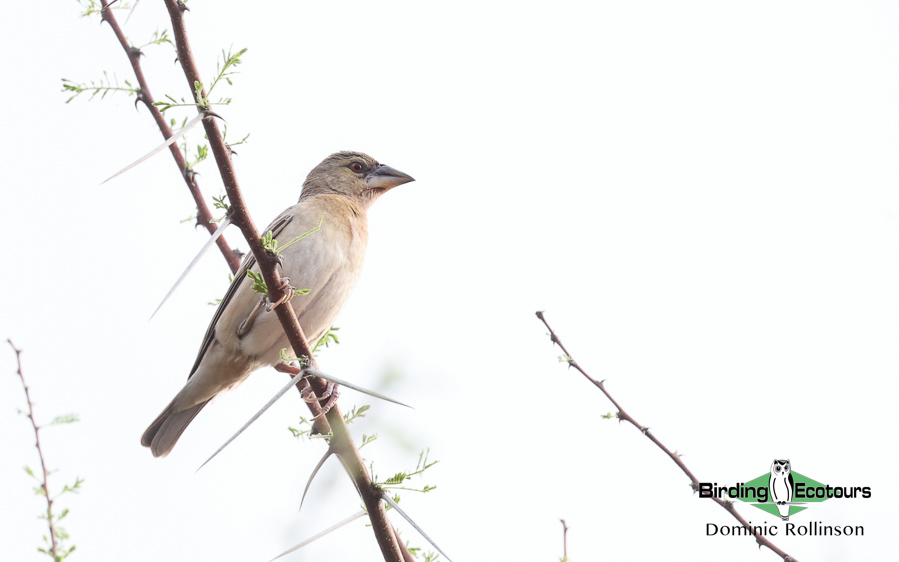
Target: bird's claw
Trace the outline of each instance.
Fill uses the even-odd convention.
[[[337,385],[335,382],[328,381],[326,385],[326,389],[324,393],[320,397],[319,395],[319,400],[323,400],[332,396],[332,395],[337,393],[336,389]]]
[[[335,404],[339,396],[337,389],[337,384],[327,380],[326,388],[320,397],[316,395],[312,387],[307,378],[303,378],[301,382],[304,386],[300,390],[301,398],[307,403],[316,403],[322,400],[328,399],[321,407],[321,411],[310,420],[314,422],[322,419]],[[291,364],[285,363],[281,363],[274,366],[276,370],[296,376],[305,370]],[[306,377],[310,376],[307,372]]]
[[[290,279],[287,277],[281,277],[281,283],[278,288],[278,291],[281,295],[277,301],[272,302],[269,297],[269,301],[266,307],[266,311],[270,312],[275,308],[280,305],[291,300],[296,293],[296,289],[290,285]]]
[[[304,389],[302,395],[304,400],[308,403],[318,402],[327,398],[329,398],[338,393],[336,389],[337,385],[327,380],[326,389],[322,395],[320,396],[315,395],[311,387]]]
[[[336,403],[339,397],[339,393],[337,389],[337,384],[329,381],[328,380],[325,392],[320,397],[309,400],[304,397],[307,401],[313,401],[327,399],[325,403],[321,405],[321,412],[312,418],[312,421],[316,421],[322,419]]]

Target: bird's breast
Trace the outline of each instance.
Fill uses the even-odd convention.
[[[311,232],[282,251],[281,275],[290,279],[290,285],[295,289],[309,292],[292,297],[290,302],[311,347],[330,328],[360,277],[367,241],[367,234],[363,211],[362,219],[344,209],[334,209],[336,202],[326,201],[324,205],[307,205],[317,197],[296,207],[305,207],[277,237],[279,244],[283,246],[298,236]],[[288,341],[274,311],[269,312],[259,306],[261,295],[252,291],[252,280],[245,279],[222,315],[216,327],[216,337],[223,346],[253,358],[250,364],[268,365],[280,362],[280,350],[286,347],[292,356]],[[252,322],[247,330],[246,321],[252,316]],[[310,232],[320,223],[322,227]]]

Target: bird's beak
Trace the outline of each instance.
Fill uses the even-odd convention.
[[[386,190],[408,182],[414,181],[414,178],[404,173],[385,165],[376,169],[372,174],[367,177],[366,181],[369,188],[376,189],[382,189]]]

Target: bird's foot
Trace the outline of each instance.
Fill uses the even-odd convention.
[[[322,400],[327,399],[325,403],[320,405],[321,409],[320,413],[312,418],[314,422],[324,417],[336,403],[339,397],[339,393],[337,389],[337,384],[329,381],[328,380],[325,392],[315,400]]]
[[[266,312],[270,312],[279,305],[290,300],[296,294],[296,290],[289,284],[290,279],[286,277],[282,277],[280,286],[277,288],[281,296],[277,301],[272,301],[268,295],[262,295],[257,303],[246,319],[238,326],[237,333],[238,337],[242,337],[250,330],[263,307],[265,308]]]
[[[281,277],[281,284],[278,286],[277,291],[281,295],[279,299],[273,302],[270,299],[265,311],[270,312],[275,308],[280,305],[291,300],[296,293],[296,289],[290,285],[290,279],[287,277]]]
[[[337,384],[327,380],[325,391],[319,396],[316,395],[311,385],[303,379],[306,385],[300,390],[301,398],[308,403],[314,403],[326,400],[324,404],[320,404],[321,412],[312,418],[312,422],[323,418],[336,403],[339,397],[339,393],[337,389]],[[273,366],[277,371],[289,374],[294,376],[301,373],[304,370],[290,363],[280,363]]]

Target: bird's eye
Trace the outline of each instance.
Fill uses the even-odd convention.
[[[361,173],[363,170],[363,166],[361,163],[357,162],[352,162],[349,167],[353,172],[357,173]]]

